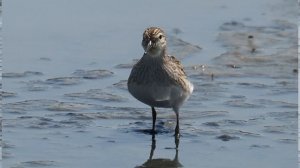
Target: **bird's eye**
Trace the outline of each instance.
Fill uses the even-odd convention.
[[[159,39],[162,39],[163,36],[161,35],[160,34]]]

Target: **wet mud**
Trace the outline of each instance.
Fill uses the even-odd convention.
[[[67,36],[61,36],[48,30],[52,40],[66,46],[58,46],[59,51],[52,53],[57,55],[52,56],[35,53],[35,46],[30,49],[37,55],[28,56],[23,63],[31,66],[16,67],[13,60],[7,59],[7,70],[3,71],[2,108],[2,166],[14,168],[41,167],[112,167],[212,167],[271,167],[275,168],[292,167],[297,163],[297,153],[298,105],[297,94],[298,88],[297,25],[290,17],[297,17],[293,4],[278,1],[277,4],[284,3],[283,17],[269,18],[265,24],[253,22],[251,16],[244,16],[244,19],[230,19],[226,17],[216,23],[215,31],[207,32],[176,26],[165,28],[168,35],[168,49],[171,55],[175,55],[182,63],[189,78],[194,85],[194,92],[180,110],[180,122],[181,136],[179,140],[174,137],[175,115],[172,109],[157,108],[157,121],[155,138],[151,133],[152,120],[151,108],[135,100],[127,91],[127,78],[132,67],[143,53],[139,43],[129,42],[138,45],[132,48],[107,34],[121,32],[118,28],[107,28],[102,35],[97,31],[84,28],[78,31],[89,31],[89,40],[80,42],[75,39],[70,40],[67,31],[62,27]],[[94,43],[101,44],[100,48],[104,53],[97,55],[91,51],[87,55],[80,46],[84,46],[88,50],[96,47]],[[236,3],[231,2],[226,6],[211,5],[211,9],[218,11],[232,9]],[[277,12],[276,5],[262,7],[268,16]],[[210,46],[205,45],[201,40],[195,43],[195,36],[211,40]],[[110,49],[109,40],[113,41],[122,52]],[[19,59],[9,47],[6,52],[14,58]],[[66,62],[60,56],[76,55]],[[218,49],[218,55],[208,50]],[[200,24],[210,23],[206,19]],[[198,34],[187,34],[190,30]],[[199,62],[200,57],[208,61]],[[118,57],[123,52],[124,58]],[[215,34],[209,38],[207,34]],[[145,25],[140,25],[142,31]],[[96,36],[100,41],[95,42]],[[138,36],[134,41],[140,40]],[[14,44],[8,41],[8,45]]]

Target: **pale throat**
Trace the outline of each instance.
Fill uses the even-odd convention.
[[[161,48],[157,49],[152,50],[154,49],[151,50],[151,48],[149,51],[144,53],[145,55],[155,58],[159,58],[165,56],[166,52],[166,48]]]

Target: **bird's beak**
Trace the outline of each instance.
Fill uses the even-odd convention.
[[[152,41],[150,40],[147,45],[145,52],[146,53],[149,51],[152,46]]]

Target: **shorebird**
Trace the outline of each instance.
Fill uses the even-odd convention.
[[[155,27],[150,27],[145,30],[143,34],[142,46],[144,50],[144,53],[142,57],[133,67],[127,83],[129,92],[138,100],[145,104],[149,105],[152,110],[152,134],[155,134],[155,130],[156,112],[155,107],[172,108],[176,115],[176,119],[175,136],[179,137],[179,109],[183,103],[187,100],[193,91],[193,84],[188,80],[183,68],[180,62],[173,56],[169,56],[166,51],[167,45],[166,36],[164,32],[161,28]]]

